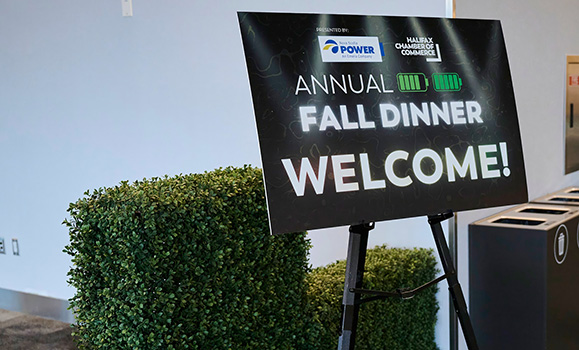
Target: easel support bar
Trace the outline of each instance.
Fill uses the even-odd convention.
[[[354,350],[356,331],[358,319],[360,295],[353,292],[350,290],[362,287],[362,282],[365,265],[366,253],[368,241],[369,231],[375,227],[374,223],[350,226],[350,232],[348,250],[348,257],[346,267],[346,273],[343,300],[342,330],[339,340],[338,350]]]
[[[398,289],[394,292],[377,291],[365,289],[361,289],[357,288],[351,289],[351,292],[359,294],[374,295],[373,297],[369,297],[360,299],[359,304],[363,304],[371,301],[385,299],[389,297],[399,297],[405,300],[413,298],[417,294],[428,288],[433,285],[437,284],[447,278],[447,275],[443,275],[417,288],[408,290],[402,289]]]
[[[441,261],[447,280],[451,297],[462,328],[466,343],[469,350],[479,350],[474,331],[467,309],[466,301],[463,294],[451,256],[449,248],[446,241],[442,227],[441,222],[454,216],[451,210],[440,214],[428,216],[428,221],[430,225]]]

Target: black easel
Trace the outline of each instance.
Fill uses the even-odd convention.
[[[457,275],[444,234],[441,223],[453,216],[452,210],[443,213],[428,216],[428,221],[430,225],[445,274],[444,275],[413,290],[405,290],[399,289],[394,292],[375,291],[362,289],[362,284],[365,262],[369,231],[374,228],[374,223],[354,225],[350,226],[350,233],[343,300],[342,329],[338,345],[338,350],[354,350],[357,324],[360,304],[389,297],[399,297],[403,299],[408,299],[425,289],[446,279],[449,285],[449,291],[464,334],[468,349],[473,350],[479,349],[467,309],[466,303]],[[361,298],[362,295],[369,295],[371,297]]]

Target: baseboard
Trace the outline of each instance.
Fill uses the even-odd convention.
[[[42,296],[16,291],[4,289],[0,288],[0,309],[3,309],[42,317],[69,323],[74,323],[74,317],[72,311],[68,310],[69,304],[68,300],[59,299]]]

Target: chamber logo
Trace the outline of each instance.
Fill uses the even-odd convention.
[[[395,43],[394,48],[400,52],[403,56],[418,57],[425,57],[427,62],[439,63],[442,62],[442,57],[440,51],[440,47],[438,43],[436,43],[432,37],[406,37],[406,42],[399,42]]]
[[[383,48],[377,37],[351,37],[341,36],[337,37],[329,36],[319,36],[318,39],[320,49],[323,62],[382,62]]]

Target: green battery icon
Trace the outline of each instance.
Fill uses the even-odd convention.
[[[432,75],[432,79],[434,86],[435,91],[460,91],[462,86],[462,81],[457,73],[436,73]]]
[[[423,92],[427,91],[429,85],[428,80],[425,75],[426,74],[420,73],[398,73],[397,76],[398,87],[401,92]]]

